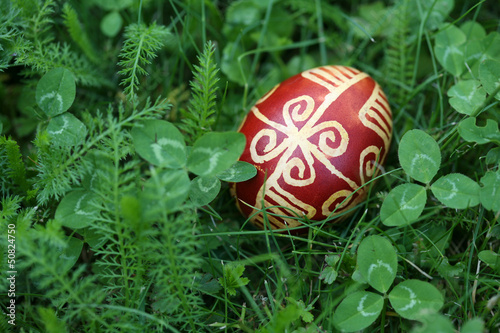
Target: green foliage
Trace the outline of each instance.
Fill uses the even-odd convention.
[[[83,123],[77,118],[70,113],[64,113],[53,118],[49,123],[46,130],[50,138],[52,143],[56,146],[78,146],[82,141],[83,143],[87,134],[87,129]]]
[[[450,319],[442,315],[435,313],[427,314],[422,321],[422,325],[414,328],[411,332],[414,333],[419,333],[430,332],[428,333],[441,332],[448,333],[459,332],[454,328]],[[473,318],[465,323],[461,328],[459,333],[485,332],[485,327],[483,321],[479,318]]]
[[[394,25],[389,31],[387,47],[385,63],[387,67],[385,71],[394,84],[389,87],[389,91],[394,97],[396,105],[402,105],[407,99],[408,92],[411,88],[415,67],[415,49],[417,38],[417,33],[416,26],[411,24],[412,13],[410,14],[412,9],[411,0],[405,0],[399,2],[394,9],[393,17],[390,18]]]
[[[44,227],[32,228],[22,236],[17,238],[17,246],[19,250],[19,268],[22,273],[37,281],[36,292],[41,292],[51,300],[51,306],[55,306],[69,302],[69,306],[65,316],[68,321],[63,321],[67,325],[76,317],[84,318],[91,323],[88,327],[96,327],[95,325],[103,323],[103,319],[94,311],[85,304],[101,303],[106,295],[94,288],[96,277],[83,277],[85,266],[81,264],[77,270],[67,273],[67,265],[61,265],[60,249],[68,247],[60,225],[56,221],[52,220]],[[53,325],[53,317],[49,316],[45,318],[45,326]]]
[[[63,68],[57,68],[52,70],[43,76],[37,85],[36,98],[37,103],[44,113],[49,117],[53,117],[68,110],[73,103],[75,98],[76,90],[75,82],[71,72]]]
[[[431,136],[420,130],[411,130],[404,135],[398,149],[398,154],[401,165],[408,175],[418,181],[425,183],[429,183],[437,173],[441,164],[441,153],[438,144]]]
[[[118,34],[122,27],[123,21],[122,17],[121,16],[117,11],[112,11],[103,18],[100,25],[101,30],[103,34],[109,37],[114,37]]]
[[[419,185],[413,184],[401,184],[390,191],[384,201],[380,211],[382,221],[386,225],[391,226],[395,226],[409,224],[417,220],[423,211],[427,200],[425,188]]]
[[[174,198],[180,198],[180,203],[186,198],[182,194],[189,192],[189,197],[196,206],[203,206],[208,204],[216,198],[221,188],[221,184],[219,178],[228,181],[245,181],[257,173],[253,166],[235,162],[243,150],[245,142],[244,134],[229,132],[223,133],[209,132],[200,137],[191,148],[188,156],[187,148],[182,134],[174,125],[168,122],[159,120],[151,120],[142,123],[133,129],[131,133],[137,153],[154,165],[176,170],[180,173],[171,179],[176,183],[168,184],[178,191],[167,196]],[[186,169],[200,176],[193,179],[190,186],[186,181],[179,182],[179,179],[187,179]]]
[[[434,195],[439,200],[449,207],[457,209],[465,209],[468,207],[473,207],[479,204],[479,197],[480,187],[476,182],[464,175],[456,173],[452,173],[442,177],[432,184],[431,190]]]
[[[7,69],[12,56],[18,50],[26,47],[25,43],[19,42],[23,39],[21,37],[22,33],[22,24],[17,20],[20,13],[18,9],[6,2],[7,3],[1,3],[0,8],[0,71]]]
[[[48,44],[54,39],[54,37],[50,30],[53,23],[51,16],[54,12],[54,1],[50,0],[44,1],[36,1],[26,2],[16,1],[13,5],[13,7],[20,7],[23,16],[28,19],[28,28],[25,35],[34,42],[37,51],[40,51],[40,47],[46,46]],[[29,6],[33,6],[30,9]]]
[[[144,184],[146,191],[141,194],[140,199],[145,208],[145,212],[146,216],[159,214],[164,210],[168,212],[174,212],[182,209],[181,204],[187,199],[190,189],[191,189],[189,176],[185,170],[180,169],[178,170],[166,170],[153,173],[150,179],[147,180]]]
[[[70,35],[76,44],[78,45],[88,58],[90,60],[94,63],[99,63],[99,58],[96,53],[85,30],[82,28],[81,23],[78,18],[78,15],[74,9],[69,3],[65,3],[63,7],[63,12],[64,24],[67,28]]]
[[[479,77],[482,85],[488,94],[489,94],[500,100],[500,95],[499,90],[500,84],[500,80],[498,79],[500,75],[500,61],[496,60],[488,59],[484,61],[479,65]]]
[[[21,197],[17,196],[4,195],[3,197],[2,195],[2,209],[1,214],[2,222],[8,222],[11,218],[16,216],[17,215],[17,211],[19,210],[22,199]]]
[[[64,41],[55,41],[54,27],[55,23],[53,18],[56,11],[54,2],[50,0],[38,0],[34,1],[10,1],[9,21],[1,25],[10,29],[9,34],[13,37],[6,40],[8,44],[8,53],[3,54],[1,63],[10,63],[13,58],[13,64],[27,67],[25,71],[26,75],[32,76],[38,73],[44,74],[50,70],[59,67],[64,67],[72,72],[77,82],[87,86],[100,86],[107,84],[107,80],[103,77],[98,68],[90,63],[87,57],[72,50],[70,46]],[[67,9],[67,22],[74,37],[78,39],[79,44],[83,39],[83,30],[77,31],[77,17],[71,16],[70,9]],[[22,32],[17,33],[22,27]]]
[[[155,282],[153,293],[154,303],[150,306],[164,315],[165,320],[171,321],[181,331],[198,331],[197,326],[202,324],[205,314],[203,309],[201,296],[197,293],[193,292],[196,268],[201,264],[201,258],[199,250],[201,245],[193,231],[192,226],[196,216],[193,211],[187,210],[185,215],[175,218],[165,216],[161,221],[160,227],[161,237],[144,249],[144,254],[151,252],[156,254],[156,261],[152,263],[150,272],[147,273],[150,280]],[[177,239],[182,239],[182,243],[178,244]]]
[[[38,309],[38,313],[46,331],[46,332],[51,333],[55,333],[59,332],[63,333],[67,331],[66,327],[63,322],[58,319],[54,310],[50,308],[46,308],[40,307]]]
[[[213,176],[205,177],[199,177],[194,178],[191,184],[190,191],[189,195],[194,204],[198,206],[203,206],[208,204],[216,198],[221,188],[221,183],[219,179]]]
[[[477,182],[462,174],[452,173],[441,177],[431,184],[430,188],[435,197],[446,206],[457,209],[463,209],[476,206],[481,202],[486,209],[496,210],[498,205],[490,205],[496,200],[499,181],[494,173],[488,172],[485,176],[491,181],[482,183],[486,186],[481,187]],[[404,171],[411,177],[419,181],[429,184],[438,172],[441,164],[441,154],[437,142],[427,134],[419,130],[411,130],[404,135],[399,146],[399,160]],[[426,188],[416,184],[402,184],[391,190],[381,208],[381,218],[383,223],[388,226],[400,226],[413,223],[418,219],[424,210],[427,199]],[[495,124],[488,127],[492,135],[483,137],[486,141],[499,131]],[[467,138],[469,134],[461,134]],[[466,119],[474,121],[472,117]],[[481,141],[477,143],[487,143]]]
[[[383,308],[384,301],[382,296],[371,292],[359,291],[348,296],[341,302],[336,311],[333,319],[340,330],[348,332],[352,332],[361,330],[373,323],[380,314]]]
[[[500,83],[500,36],[494,23],[499,11],[491,0],[476,3],[454,0],[328,2],[323,0],[239,1],[0,0],[0,268],[5,272],[16,270],[16,327],[11,325],[7,316],[0,317],[0,332],[337,332],[341,331],[392,332],[495,332],[500,322],[498,313],[500,177]],[[303,234],[254,229],[237,210],[230,183],[249,180],[258,173],[254,165],[237,161],[246,144],[245,136],[235,131],[253,104],[279,82],[306,69],[328,64],[350,65],[368,73],[383,87],[393,112],[393,143],[381,172],[366,188],[367,198],[336,224],[297,218],[310,226]],[[8,300],[9,280],[0,279],[1,296]],[[8,313],[5,301],[1,312]]]
[[[444,299],[440,291],[430,283],[418,280],[406,280],[395,286],[389,295],[390,303],[398,314],[405,318],[415,320],[421,318],[423,313],[436,312],[440,310],[444,303]]]
[[[498,190],[500,183],[500,172],[498,169],[496,172],[490,171],[486,172],[480,181],[483,186],[480,190],[480,200],[483,206],[487,209],[498,212],[500,208],[500,194]]]
[[[91,168],[89,160],[82,157],[94,149],[94,146],[104,140],[108,140],[115,130],[120,130],[134,122],[153,117],[153,116],[169,107],[165,100],[158,100],[153,104],[147,103],[144,108],[136,111],[125,117],[125,111],[121,105],[118,108],[119,117],[115,118],[112,116],[113,108],[108,108],[107,118],[97,118],[96,121],[100,121],[101,131],[98,133],[93,133],[80,142],[74,147],[68,146],[56,146],[52,144],[47,132],[41,130],[35,140],[35,145],[38,150],[37,168],[38,174],[34,187],[39,190],[38,201],[43,204],[48,202],[50,198],[59,198],[71,189],[72,185],[79,185]],[[60,129],[56,132],[60,135],[66,134]]]
[[[194,143],[187,161],[187,167],[194,173],[200,176],[211,176],[219,174],[232,166],[242,153],[245,146],[246,139],[242,133],[232,132],[223,133],[213,132],[208,132]]]
[[[376,290],[382,293],[387,292],[392,284],[396,276],[397,264],[397,259],[395,250],[387,240],[378,236],[369,236],[363,240],[358,249],[357,267],[360,273],[366,282]]]
[[[339,273],[335,270],[334,266],[340,259],[341,258],[337,256],[333,256],[329,255],[331,256],[326,256],[325,261],[327,265],[328,266],[324,267],[319,276],[319,279],[323,279],[327,284],[332,284],[336,279]]]
[[[466,40],[466,34],[454,25],[448,25],[436,35],[435,46],[436,57],[443,67],[454,76],[460,76],[465,70],[465,65],[462,61],[464,57],[463,45]]]
[[[464,114],[469,115],[475,110],[475,106],[480,105],[484,102],[486,98],[486,94],[485,90],[481,86],[479,80],[465,80],[459,82],[448,90],[449,102],[452,107],[458,112]]]
[[[490,250],[484,250],[480,252],[479,251],[478,258],[484,262],[493,269],[497,271],[500,271],[500,255]]]
[[[125,40],[120,53],[120,62],[117,64],[123,68],[118,73],[124,77],[120,84],[124,87],[126,95],[133,98],[139,86],[139,76],[149,74],[144,66],[150,65],[152,60],[157,57],[157,51],[163,47],[168,33],[167,27],[154,23],[149,26],[142,24],[131,24],[126,27],[124,35]]]
[[[2,195],[13,194],[27,195],[29,190],[29,185],[26,178],[26,167],[23,161],[18,144],[13,139],[8,139],[4,136],[0,136],[0,167],[2,170],[2,176],[0,176],[1,181],[1,189]]]
[[[310,304],[306,306],[304,302],[300,300],[298,301],[291,297],[286,298],[287,303],[285,307],[280,307],[277,311],[274,317],[270,320],[269,324],[256,331],[261,333],[276,332],[282,332],[294,327],[295,325],[300,326],[301,322],[310,323],[310,325],[306,328],[301,326],[300,332],[316,332],[319,328],[313,323],[314,317],[311,312],[315,308]]]
[[[360,273],[368,284],[385,295],[390,288],[396,276],[397,262],[396,251],[388,240],[379,236],[368,236],[359,244],[357,264]],[[439,290],[428,282],[410,279],[397,284],[390,292],[388,296],[391,306],[401,317],[413,320],[421,320],[430,313],[435,313],[440,310],[444,303],[443,297]],[[361,330],[372,324],[387,305],[384,302],[384,297],[376,293],[364,291],[358,291],[348,295],[340,304],[335,311],[333,319],[339,329],[346,332],[352,332]]]
[[[136,125],[131,133],[137,153],[143,158],[154,165],[170,168],[176,168],[185,167],[187,155],[184,139],[180,131],[172,124],[165,121],[153,120],[142,122],[140,127]]]
[[[70,192],[61,200],[55,213],[55,217],[62,225],[73,229],[84,228],[90,225],[95,221],[97,212],[92,204],[96,197],[93,193],[85,190],[75,190]]]
[[[228,182],[241,182],[252,178],[258,173],[255,167],[249,163],[241,161],[238,161],[230,167],[216,175],[220,180]]]
[[[215,44],[209,41],[205,44],[203,52],[198,58],[199,65],[194,65],[194,77],[190,84],[192,92],[192,96],[188,110],[183,112],[183,124],[182,128],[191,138],[190,142],[195,142],[202,134],[211,130],[216,120],[214,116],[216,109],[216,95],[218,88],[217,84],[219,80],[217,67],[214,60]]]
[[[223,277],[219,278],[219,282],[221,285],[229,295],[234,296],[236,295],[236,289],[246,285],[249,283],[249,279],[245,277],[242,277],[245,269],[244,265],[238,264],[227,264],[223,266],[224,274],[223,272]]]

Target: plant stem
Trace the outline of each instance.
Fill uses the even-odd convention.
[[[143,0],[140,0],[138,15],[138,25],[142,24],[141,23],[142,10]]]
[[[381,323],[380,332],[383,333],[384,333],[385,329],[385,323],[387,307],[388,298],[387,295],[384,295],[384,303],[381,315]]]

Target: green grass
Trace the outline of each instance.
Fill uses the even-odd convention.
[[[500,324],[498,303],[500,282],[499,240],[500,147],[498,81],[500,74],[499,7],[495,1],[355,1],[293,0],[187,1],[173,0],[87,1],[0,0],[0,206],[0,267],[3,276],[16,269],[15,298],[9,295],[9,280],[0,279],[1,310],[9,314],[9,301],[15,299],[15,327],[8,322],[12,317],[0,316],[0,332],[338,332],[340,323],[361,311],[348,312],[342,302],[356,292],[379,295],[380,314],[363,330],[367,332],[496,332]],[[385,90],[393,112],[393,140],[382,174],[370,185],[369,197],[338,225],[315,221],[304,235],[258,230],[238,212],[228,184],[220,176],[241,152],[235,132],[251,106],[276,84],[304,70],[327,64],[351,65],[370,74]],[[408,280],[420,280],[444,298],[432,297],[439,309],[411,320],[392,306],[394,288]],[[436,142],[441,158],[439,169],[423,178],[400,162],[401,156],[411,159],[417,147],[405,144],[404,135],[410,132]],[[400,206],[387,207],[394,187],[411,185],[426,196],[421,215],[390,224],[382,211],[408,217]],[[381,291],[362,274],[364,262],[383,260],[394,251],[398,254],[394,281]],[[456,183],[458,194],[471,202],[457,209],[438,192],[439,181],[457,172],[469,178]],[[204,148],[217,149],[226,138],[233,138],[221,151],[222,161],[213,174],[198,166]],[[391,244],[372,256],[357,251],[379,235]],[[182,150],[162,149],[160,160],[151,158],[151,145],[163,139],[174,140]],[[158,137],[139,130],[141,126],[167,126],[166,120],[180,129]],[[206,194],[189,182],[201,178],[221,185],[220,190]],[[50,107],[41,97],[53,91],[60,93],[65,108]],[[8,267],[15,249],[15,263]],[[67,88],[74,82],[76,93]]]

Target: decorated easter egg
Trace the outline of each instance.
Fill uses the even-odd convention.
[[[264,229],[266,219],[273,230],[301,226],[306,220],[319,221],[345,213],[366,199],[367,189],[366,183],[374,177],[386,158],[392,135],[392,114],[386,97],[380,86],[367,74],[351,67],[339,66],[324,66],[305,71],[286,80],[274,87],[253,106],[238,130],[246,136],[246,147],[239,160],[253,164],[258,171],[256,176],[247,181],[233,184],[232,191],[240,211],[256,225]],[[266,218],[262,215],[265,208]]]

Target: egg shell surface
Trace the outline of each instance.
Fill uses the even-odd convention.
[[[243,121],[239,129],[246,137],[246,146],[240,160],[253,164],[257,170],[257,175],[248,181],[233,184],[232,191],[240,211],[259,227],[264,228],[264,220],[261,210],[265,206],[271,229],[282,229],[302,226],[302,222],[293,217],[305,217],[316,222],[341,214],[366,199],[367,188],[362,186],[373,177],[385,160],[392,136],[392,116],[387,99],[380,86],[367,74],[351,67],[339,66],[324,66],[302,72],[275,86],[254,105]]]

